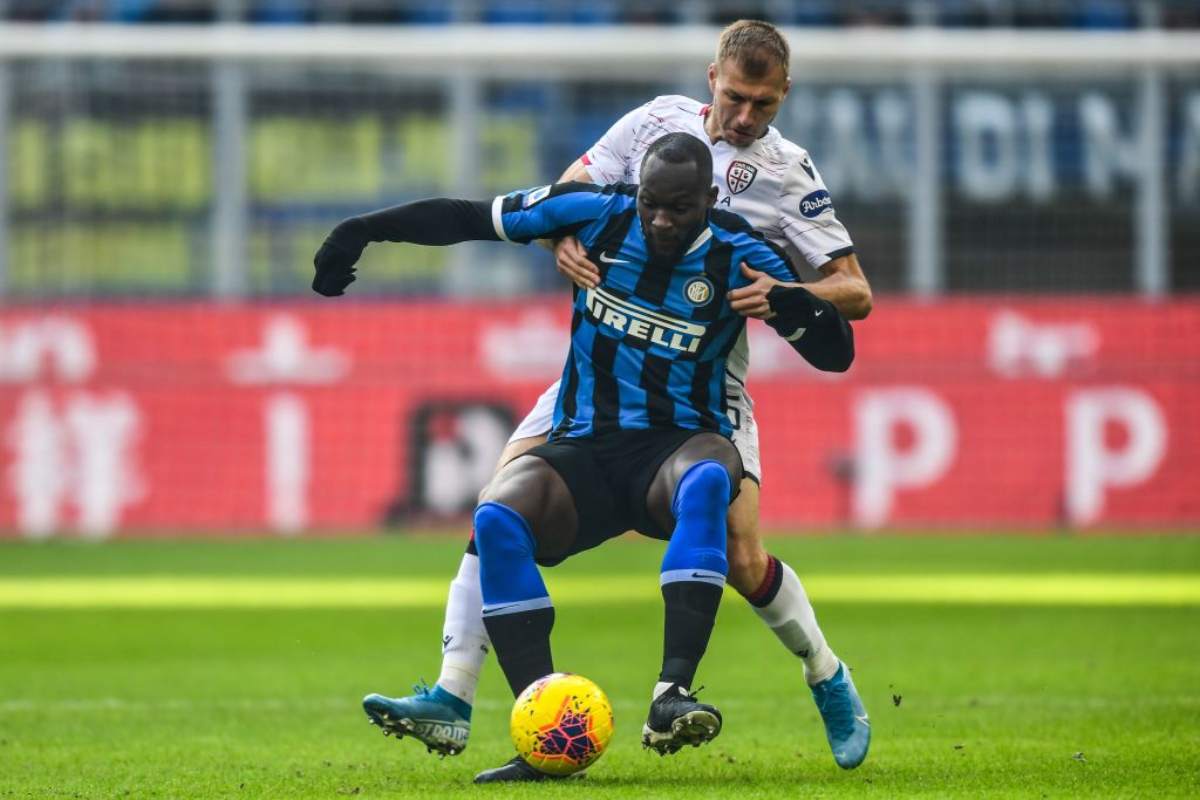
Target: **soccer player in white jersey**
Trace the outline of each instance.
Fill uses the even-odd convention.
[[[715,59],[707,71],[713,100],[708,105],[683,96],[661,96],[625,115],[559,179],[599,183],[636,182],[644,151],[659,136],[678,131],[690,133],[711,144],[718,198],[716,207],[740,214],[770,240],[784,248],[794,264],[807,263],[822,275],[804,287],[832,304],[849,320],[863,319],[871,308],[871,294],[846,229],[835,215],[831,198],[807,152],[770,126],[790,87],[788,45],[777,29],[765,22],[741,20],[723,30]],[[758,438],[751,400],[745,388],[748,354],[744,335],[728,361],[728,405],[747,476],[728,515],[729,580],[789,651],[801,659],[806,681],[821,713],[836,762],[847,770],[863,762],[869,745],[869,723],[842,662],[827,643],[796,572],[763,549],[758,526],[760,467]],[[489,647],[482,619],[478,558],[472,540],[450,587],[444,625],[442,669],[436,686],[399,699],[372,693],[363,702],[369,718],[389,733],[414,736],[435,752],[457,754],[466,745],[476,684]],[[559,385],[551,385],[514,433],[500,459],[499,467],[547,440]],[[558,269],[581,288],[594,288],[600,275],[577,241],[570,238],[554,244]],[[759,317],[769,314],[765,295],[776,282],[766,275],[731,295],[734,309]]]

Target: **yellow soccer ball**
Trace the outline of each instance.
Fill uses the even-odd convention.
[[[604,692],[592,681],[582,676],[568,673],[553,673],[539,679],[528,686],[515,701],[511,716],[510,729],[513,742],[520,756],[529,764],[543,773],[560,776],[572,774],[586,768],[596,761],[607,747],[614,730],[612,707]]]

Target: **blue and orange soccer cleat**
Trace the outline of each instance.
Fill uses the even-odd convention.
[[[833,676],[811,687],[812,695],[824,722],[827,738],[837,764],[844,769],[852,769],[860,765],[866,757],[869,748],[871,733],[868,716],[845,663],[839,661],[839,668]]]
[[[381,728],[385,735],[394,735],[398,738],[410,736],[422,742],[430,751],[443,755],[457,755],[465,749],[470,730],[471,705],[436,685],[432,689],[420,684],[414,687],[414,695],[398,698],[391,698],[375,693],[367,695],[363,700],[363,707],[371,723]]]

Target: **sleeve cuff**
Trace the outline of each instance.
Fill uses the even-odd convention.
[[[491,214],[493,226],[496,233],[500,240],[509,242],[513,241],[507,235],[504,229],[502,217],[502,208],[506,196],[501,195],[494,198],[491,209]]]
[[[825,254],[826,258],[825,263],[854,253],[856,249],[852,246],[848,246],[835,250]]]
[[[610,179],[608,178],[602,165],[592,158],[589,151],[584,153],[580,160],[592,184],[601,185],[617,182],[620,178]]]

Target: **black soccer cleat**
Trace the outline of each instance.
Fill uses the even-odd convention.
[[[720,732],[722,725],[722,716],[714,706],[698,702],[695,696],[678,684],[674,684],[652,702],[643,730],[642,747],[653,749],[661,755],[675,753],[687,744],[696,747],[715,738]]]
[[[520,756],[516,756],[504,765],[496,768],[484,771],[476,775],[473,782],[477,784],[516,782],[539,782],[545,780],[561,780],[584,777],[584,773],[580,772],[563,776],[550,775],[539,771],[523,760]]]

